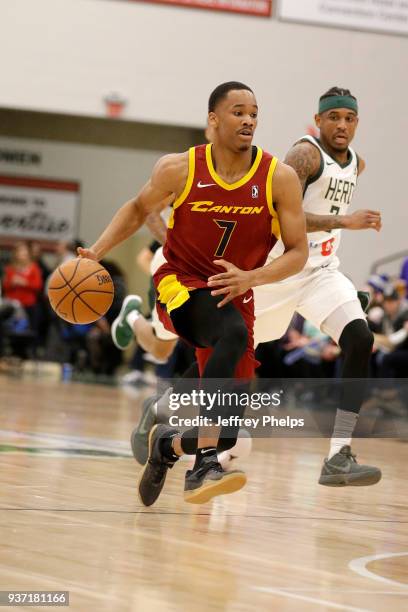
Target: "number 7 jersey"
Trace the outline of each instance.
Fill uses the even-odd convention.
[[[208,277],[224,271],[223,267],[214,264],[214,260],[223,258],[243,270],[251,270],[264,265],[268,254],[274,245],[280,234],[278,218],[273,205],[273,176],[278,160],[258,147],[253,147],[253,163],[247,174],[240,180],[232,184],[225,183],[217,174],[212,161],[212,144],[194,147],[189,150],[189,169],[187,182],[183,192],[173,205],[172,215],[169,220],[164,255],[167,261],[155,274],[156,283],[169,274],[176,275],[178,281],[192,288],[207,287]]]

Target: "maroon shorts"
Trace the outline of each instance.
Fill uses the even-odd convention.
[[[259,363],[255,358],[254,343],[254,323],[255,319],[254,310],[254,299],[252,290],[250,289],[244,294],[239,296],[233,300],[233,304],[240,312],[245,322],[248,333],[248,338],[247,347],[236,368],[235,373],[235,378],[246,379],[253,378]],[[207,282],[181,273],[176,273],[169,266],[169,264],[164,264],[156,273],[153,278],[156,289],[159,294],[158,287],[161,281],[167,276],[175,276],[180,285],[191,290],[198,288],[207,288]],[[179,334],[175,329],[165,303],[161,302],[157,298],[156,307],[159,319],[167,330],[177,335]],[[196,355],[200,373],[200,377],[212,352],[213,348],[200,348],[196,347]]]

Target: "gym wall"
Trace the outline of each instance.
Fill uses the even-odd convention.
[[[362,283],[373,260],[406,247],[405,216],[405,196],[402,183],[406,131],[400,127],[405,118],[407,38],[402,37],[285,23],[276,20],[116,0],[38,0],[34,2],[1,0],[3,33],[0,44],[3,61],[0,107],[100,117],[105,113],[103,98],[113,90],[127,98],[126,119],[157,124],[202,128],[205,124],[207,95],[220,81],[242,79],[254,88],[260,105],[260,121],[257,138],[260,145],[282,157],[288,148],[312,123],[319,95],[334,84],[352,89],[360,102],[360,124],[354,148],[367,160],[367,171],[361,179],[354,207],[382,209],[385,226],[380,236],[372,232],[345,233],[341,250],[343,268],[358,284]],[[84,219],[86,237],[92,233],[89,223]],[[149,155],[143,168],[147,171],[150,159]]]

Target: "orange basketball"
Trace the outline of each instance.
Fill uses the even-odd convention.
[[[51,306],[58,316],[71,323],[84,324],[91,323],[101,318],[108,310],[112,304],[114,293],[114,288],[112,280],[108,272],[100,263],[90,259],[76,258],[61,265],[54,271],[49,280],[48,295]]]

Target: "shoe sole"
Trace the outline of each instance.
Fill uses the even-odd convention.
[[[113,322],[111,328],[111,334],[112,340],[115,346],[120,350],[125,350],[131,345],[132,339],[126,346],[122,346],[117,343],[115,338],[116,334],[116,330],[119,324],[120,319],[121,319],[128,302],[132,299],[138,298],[142,302],[140,296],[136,295],[128,295],[124,300],[120,311],[118,316]]]
[[[140,494],[140,484],[143,478],[145,470],[146,470],[148,463],[148,459],[151,455],[152,449],[152,441],[153,435],[158,426],[158,424],[154,425],[150,431],[148,439],[148,456],[143,468],[139,476],[137,484],[138,497],[140,501],[144,506],[148,507],[154,503],[150,504],[146,504],[143,500]]]
[[[184,492],[184,498],[185,502],[195,504],[202,504],[206,503],[216,496],[233,493],[241,489],[246,484],[247,480],[245,473],[232,473],[229,475],[225,475],[222,479],[215,481],[207,481],[204,485],[197,489]]]
[[[347,474],[327,475],[321,476],[318,482],[322,485],[332,487],[359,486],[370,486],[379,482],[382,478],[382,474],[380,470],[376,472],[365,472],[358,474]]]
[[[150,431],[155,424],[158,424],[156,414],[152,411],[155,401],[152,405],[148,404],[143,411],[139,424],[132,432],[130,441],[133,455],[138,463],[143,466],[147,461],[149,455],[148,446],[148,440]],[[147,430],[144,432],[139,430],[142,428]],[[151,413],[149,418],[148,413]]]

